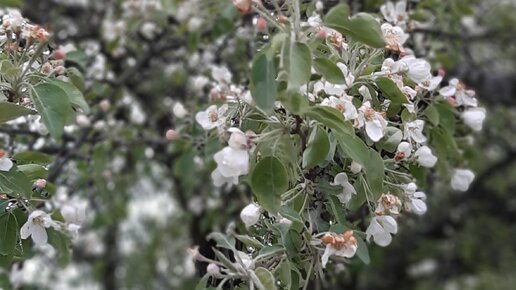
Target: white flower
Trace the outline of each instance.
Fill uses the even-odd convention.
[[[184,106],[181,102],[176,102],[173,107],[173,112],[174,116],[180,119],[184,118],[188,113]]]
[[[349,230],[343,234],[339,235],[332,233],[328,233],[322,238],[322,242],[326,245],[325,251],[321,258],[322,267],[325,268],[330,256],[334,256],[332,255],[348,258],[350,258],[354,256],[358,248],[356,239],[353,235],[353,231]]]
[[[389,50],[404,52],[403,45],[407,40],[411,36],[405,32],[402,28],[397,26],[393,26],[388,23],[384,23],[381,27],[384,37],[386,41],[386,46]]]
[[[225,183],[228,183],[229,185],[238,183],[238,178],[240,175],[244,175],[248,173],[249,165],[249,153],[245,150],[238,150],[228,146],[218,152],[214,155],[214,159],[217,163],[217,167],[212,174],[215,186],[220,186]]]
[[[403,24],[409,19],[408,15],[406,11],[406,2],[407,1],[403,0],[398,2],[394,6],[393,2],[389,1],[385,4],[381,6],[380,10],[384,17],[386,21],[396,24]]]
[[[331,185],[338,185],[342,187],[342,191],[338,196],[339,199],[341,203],[346,204],[349,202],[352,197],[353,193],[354,194],[356,195],[356,191],[354,187],[349,183],[346,173],[342,172],[343,173],[339,173],[335,176],[333,184]]]
[[[350,171],[355,174],[359,173],[362,169],[362,165],[355,161],[352,161],[351,165],[350,166]]]
[[[360,94],[363,98],[363,101],[371,101],[372,99],[371,93],[370,92],[367,86],[363,85],[358,90]]]
[[[372,109],[369,101],[368,101],[363,103],[363,104],[359,109],[359,114],[357,119],[356,126],[359,128],[363,127],[365,123],[365,129],[367,134],[372,141],[376,142],[380,140],[385,134],[387,126],[387,122],[384,118],[382,114]]]
[[[470,185],[474,179],[475,177],[474,173],[470,170],[466,169],[456,169],[451,180],[451,186],[454,190],[461,191],[466,191],[468,190]]]
[[[317,81],[314,85],[314,86],[313,90],[314,94],[318,94],[320,91],[324,91],[326,95],[331,95],[340,96],[346,93],[345,92],[346,87],[345,85],[333,84],[329,82],[325,81]]]
[[[384,247],[390,244],[392,240],[391,234],[397,234],[397,225],[396,221],[393,217],[386,215],[380,215],[372,218],[369,226],[366,231],[366,237],[368,242],[372,236],[374,241],[378,245]]]
[[[407,142],[400,142],[400,143],[397,148],[397,150],[395,156],[395,160],[398,161],[404,160],[410,157],[412,153],[412,146]]]
[[[242,209],[242,210],[240,214],[240,218],[244,223],[246,227],[249,227],[254,225],[259,221],[261,213],[260,211],[261,211],[260,207],[253,203],[251,203]]]
[[[418,86],[426,90],[430,91],[434,91],[439,85],[442,81],[443,77],[441,76],[434,76],[436,77],[432,77],[431,79],[418,84]]]
[[[229,128],[227,131],[231,133],[231,135],[228,141],[228,145],[234,149],[241,150],[245,150],[249,149],[249,145],[248,138],[245,133],[240,130],[240,129],[236,128],[232,127],[234,128]]]
[[[400,61],[401,62],[407,65],[407,77],[416,83],[421,83],[429,81],[432,79],[431,68],[430,63],[423,59],[419,59],[412,55],[409,55],[402,58]]]
[[[427,206],[425,202],[426,198],[426,196],[424,192],[417,192],[417,187],[415,183],[410,183],[406,185],[405,189],[405,193],[406,197],[410,200],[405,205],[405,206],[407,210],[416,214],[420,215],[424,214],[427,210]]]
[[[38,245],[46,244],[48,240],[48,236],[45,228],[52,226],[53,222],[50,216],[46,213],[40,210],[34,210],[29,216],[25,224],[21,227],[20,231],[20,235],[22,239],[26,239],[30,236],[32,236],[32,240]]]
[[[82,200],[75,200],[71,202],[62,206],[60,211],[67,225],[67,229],[73,236],[77,236],[79,230],[84,222],[86,218],[86,212],[87,202]]]
[[[0,171],[10,171],[13,165],[13,163],[6,153],[3,149],[0,149]]]
[[[231,82],[232,75],[230,71],[224,66],[213,66],[211,70],[212,72],[212,78],[219,83],[228,84]]]
[[[423,135],[423,130],[425,123],[425,121],[421,120],[414,120],[416,121],[406,123],[404,129],[404,138],[408,139],[420,144],[426,142],[427,138]]]
[[[419,164],[424,167],[430,168],[434,166],[436,166],[435,165],[437,161],[437,157],[433,155],[432,151],[431,150],[428,146],[422,146],[414,153],[414,157]]]
[[[76,118],[76,121],[79,127],[85,128],[90,126],[91,124],[90,120],[87,116],[83,114],[78,114]]]
[[[159,33],[160,29],[155,23],[147,21],[148,22],[143,23],[140,29],[141,34],[146,38],[148,39],[152,39]]]
[[[216,275],[220,274],[220,268],[217,264],[213,263],[209,263],[207,267],[207,273],[208,273],[212,275]]]
[[[449,100],[455,106],[460,106],[465,105],[463,106],[477,107],[478,103],[476,98],[474,98],[475,94],[474,90],[466,90],[465,85],[457,79],[455,78],[449,81],[449,85],[440,89],[439,92],[442,96]]]
[[[344,64],[340,62],[336,64],[342,72],[344,76],[345,80],[345,84],[346,88],[348,88],[352,86],[355,79],[354,75],[349,71],[347,66]]]
[[[243,265],[242,266],[239,262],[239,259],[235,259],[238,261],[235,264],[241,267],[244,266],[242,267],[246,270],[252,269],[251,270],[255,268],[255,264],[253,260],[249,255],[245,253],[240,251],[236,251],[237,254],[241,261]]]
[[[204,130],[210,130],[216,127],[222,126],[225,122],[225,118],[224,115],[227,110],[228,106],[225,104],[218,108],[215,104],[207,108],[206,111],[201,111],[196,114],[195,118],[198,123],[202,126]]]
[[[399,214],[401,207],[401,202],[399,198],[398,197],[391,194],[381,194],[383,195],[379,198],[377,207],[375,211],[376,214],[382,214],[382,215],[387,213],[394,214]]]
[[[461,116],[465,124],[475,131],[481,131],[483,126],[483,122],[486,116],[486,110],[483,108],[470,108],[463,112]]]
[[[333,96],[331,96],[322,100],[321,105],[330,107],[335,108],[341,112],[344,116],[345,120],[352,120],[357,118],[358,116],[357,110],[355,106],[353,104],[350,97],[346,95],[338,98]]]

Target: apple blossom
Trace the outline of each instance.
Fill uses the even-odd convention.
[[[426,196],[424,192],[417,192],[417,187],[415,183],[410,183],[405,186],[405,194],[409,201],[405,203],[405,206],[407,210],[416,214],[421,215],[427,212],[427,206],[425,202],[426,198]]]
[[[407,12],[406,9],[407,4],[405,0],[401,0],[403,1],[399,1],[395,4],[394,5],[392,1],[387,1],[387,3],[381,6],[380,10],[384,17],[386,21],[396,24],[402,25],[406,23],[405,22],[409,20],[409,17]]]
[[[354,187],[349,183],[346,173],[342,172],[336,175],[332,184],[333,185],[337,185],[342,187],[342,189],[341,193],[337,195],[337,196],[342,204],[347,204],[350,200],[352,197],[352,195],[356,195],[356,191]]]
[[[356,124],[357,127],[363,127],[365,124],[365,129],[368,137],[375,142],[379,141],[385,134],[387,126],[387,122],[384,118],[382,114],[374,110],[371,106],[369,101],[363,103],[361,107],[359,108],[359,112]]]
[[[483,108],[469,108],[462,113],[461,117],[465,124],[475,131],[481,131],[486,114],[486,110]]]
[[[85,128],[90,126],[91,124],[90,120],[86,115],[80,114],[76,116],[76,121],[79,127]]]
[[[10,171],[13,165],[13,163],[6,153],[3,149],[0,149],[0,171]]]
[[[432,80],[431,67],[430,63],[423,59],[418,59],[412,55],[408,55],[400,59],[400,62],[405,64],[407,69],[406,73],[408,78],[417,83],[421,83]]]
[[[358,174],[362,169],[362,165],[355,161],[352,161],[351,165],[350,166],[350,171],[355,174]]]
[[[412,147],[410,144],[410,143],[403,141],[398,145],[396,153],[394,158],[397,162],[398,161],[404,160],[410,157],[412,153]]]
[[[456,169],[453,174],[451,181],[451,185],[452,189],[459,191],[463,191],[463,192],[468,190],[470,185],[474,179],[475,175],[471,170],[467,169]]]
[[[188,113],[184,106],[181,102],[176,102],[173,107],[173,113],[176,118],[181,119],[185,117]]]
[[[478,105],[477,99],[475,97],[475,91],[471,90],[467,90],[464,84],[455,78],[449,81],[449,85],[440,89],[439,91],[440,95],[444,97],[449,100],[453,99],[454,106],[462,106],[477,107]]]
[[[22,239],[27,239],[30,235],[33,241],[38,245],[46,244],[48,240],[48,236],[45,228],[48,228],[54,224],[50,216],[46,213],[40,210],[34,210],[29,216],[25,224],[21,227],[20,231],[20,235]]]
[[[429,168],[434,167],[437,161],[437,157],[432,153],[431,149],[427,146],[423,146],[419,148],[418,148],[414,154],[415,159],[421,166]]]
[[[353,99],[349,96],[345,95],[338,98],[333,96],[324,99],[321,103],[321,105],[335,108],[341,112],[344,116],[345,121],[346,120],[353,120],[357,118],[358,116],[357,109],[356,109],[351,100]]]
[[[44,189],[46,187],[47,183],[48,182],[44,179],[37,179],[34,183],[35,186],[40,189]]]
[[[388,23],[384,23],[381,27],[386,43],[386,48],[395,51],[404,52],[403,45],[407,40],[410,36],[409,34],[405,33],[403,29],[397,26],[393,26]]]
[[[208,273],[212,275],[216,275],[220,274],[220,268],[217,264],[213,263],[209,263],[206,270],[207,272]]]
[[[426,142],[427,139],[423,133],[423,129],[425,124],[425,121],[421,120],[416,120],[412,122],[407,122],[404,127],[404,138],[408,140],[411,140],[417,143],[422,143]]]
[[[323,268],[325,268],[329,260],[330,256],[338,256],[348,258],[350,258],[354,256],[358,248],[357,241],[353,234],[353,230],[349,230],[344,233],[340,235],[333,233],[326,233],[321,240],[326,246],[324,253],[321,257],[321,263]]]
[[[384,247],[390,244],[392,240],[392,234],[397,234],[397,224],[396,220],[392,217],[387,215],[377,215],[372,218],[368,227],[366,231],[366,239],[369,241],[372,236],[375,243],[380,246]]]
[[[225,118],[224,115],[228,108],[227,104],[223,104],[219,109],[216,105],[209,106],[205,111],[201,111],[196,114],[195,118],[197,122],[201,125],[204,130],[210,130],[214,128],[222,126],[225,122]]]
[[[240,214],[240,218],[244,223],[246,227],[249,227],[254,225],[259,221],[261,213],[261,208],[257,205],[254,203],[250,203],[250,204],[243,208]]]
[[[172,129],[168,129],[170,130],[167,130],[165,136],[167,140],[172,141],[177,139],[178,138],[178,134],[176,130]]]
[[[390,194],[382,194],[377,203],[378,203],[375,213],[381,215],[388,213],[393,214],[399,214],[401,207],[401,201],[397,196]]]

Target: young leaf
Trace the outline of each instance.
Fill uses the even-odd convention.
[[[0,102],[0,123],[3,123],[17,118],[23,116],[31,114],[32,115],[37,113],[37,112],[33,110],[26,107],[7,102]]]
[[[429,105],[431,106],[428,106],[424,113],[425,113],[426,118],[427,117],[431,124],[435,125],[433,126],[438,126],[439,124],[440,119],[439,112],[434,105]]]
[[[266,269],[262,267],[260,267],[255,270],[255,273],[261,284],[262,285],[257,285],[260,290],[277,290],[277,285],[276,285],[274,277],[271,272],[270,272]]]
[[[311,54],[310,50],[306,44],[297,42],[290,45],[289,56],[289,82],[288,87],[294,90],[298,90],[300,86],[306,83],[310,80],[311,72]]]
[[[303,153],[303,157],[302,164],[303,168],[309,169],[323,162],[328,154],[330,147],[330,142],[326,131],[317,126],[312,129],[312,131],[308,140],[307,147]]]
[[[23,152],[19,152],[12,156],[12,159],[15,160],[18,165],[29,164],[35,163],[33,164],[47,165],[51,163],[52,162],[52,158],[50,155],[43,153],[35,151],[27,151]]]
[[[15,248],[16,243],[18,235],[18,225],[15,217],[12,213],[5,212],[0,215],[0,255],[8,255],[12,254]]]
[[[324,57],[320,57],[315,59],[313,63],[315,70],[324,77],[324,79],[331,83],[336,84],[345,84],[345,79],[343,74],[339,67],[335,63]]]
[[[71,83],[58,80],[52,80],[48,82],[59,87],[64,91],[65,91],[68,97],[71,104],[83,110],[85,114],[90,112],[90,110],[89,105],[87,104],[81,91],[75,86]]]
[[[33,180],[41,178],[45,180],[48,176],[48,172],[46,168],[38,164],[23,164],[25,165],[20,165],[19,164],[18,169],[26,175],[29,180]]]
[[[70,262],[70,256],[71,258],[69,246],[70,242],[69,238],[63,233],[52,228],[47,228],[48,239],[48,243],[55,248],[57,252],[57,256],[59,264],[64,265]]]
[[[276,213],[279,208],[281,200],[280,198],[281,194],[287,190],[288,186],[288,179],[286,170],[282,163],[275,157],[271,156],[267,156],[260,160],[256,165],[250,177],[251,185],[253,191],[262,207],[266,210],[272,213]]]
[[[18,170],[16,166],[13,166],[10,171],[0,171],[0,192],[5,193],[13,193],[20,194],[28,199],[32,194],[32,184],[28,178],[25,174]]]
[[[358,243],[357,253],[356,253],[359,259],[366,264],[369,264],[370,262],[370,258],[367,245],[362,238],[357,237],[357,245]]]
[[[309,106],[309,101],[307,97],[297,92],[289,91],[288,91],[281,95],[280,96],[280,100],[285,108],[289,110],[291,113],[296,114],[301,114],[305,113]]]
[[[214,240],[217,244],[217,246],[231,250],[234,249],[235,239],[227,236],[219,232],[214,232],[210,234],[207,237],[208,240]]]
[[[341,134],[350,135],[354,135],[354,129],[351,122],[344,120],[343,114],[339,111],[337,109],[325,106],[314,106],[309,108],[309,109],[306,113],[307,116],[320,122],[324,125],[333,130]]]
[[[67,93],[57,85],[49,83],[41,83],[33,88],[31,95],[32,100],[45,125],[54,139],[60,139],[67,121],[70,106],[70,102]]]
[[[360,13],[350,18],[350,10],[348,5],[344,4],[340,4],[331,9],[326,16],[324,20],[325,25],[336,30],[345,35],[349,35],[355,40],[375,48],[384,48],[385,43],[381,29],[379,24],[374,17],[369,14],[364,13]]]
[[[271,110],[276,99],[277,89],[277,84],[275,79],[276,75],[276,70],[274,60],[268,58],[266,53],[260,53],[254,59],[251,71],[251,81],[250,88],[251,94],[257,106],[264,110]]]
[[[383,95],[388,98],[391,102],[389,106],[388,112],[387,112],[389,116],[398,114],[402,104],[408,102],[407,98],[394,82],[390,79],[386,77],[379,77],[376,79],[376,83]]]

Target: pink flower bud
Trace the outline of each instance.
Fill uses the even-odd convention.
[[[260,32],[265,33],[267,30],[267,22],[265,18],[261,17],[260,16],[257,20],[256,25],[256,29]]]
[[[219,266],[213,263],[209,263],[207,267],[207,273],[211,274],[212,275],[217,275],[220,273],[220,269]]]
[[[77,123],[79,127],[88,127],[92,124],[91,123],[88,117],[85,115],[79,114],[81,115],[77,115],[76,120]]]
[[[34,182],[36,183],[34,183],[37,188],[42,189],[46,187],[47,181],[44,179],[39,179]]]
[[[327,35],[326,31],[324,29],[320,29],[317,33],[316,37],[319,39],[325,39]]]
[[[61,49],[57,49],[53,51],[52,56],[53,58],[57,60],[60,59],[65,59],[66,57],[66,56],[65,52]]]
[[[170,129],[166,131],[166,139],[170,141],[176,140],[178,138],[178,134],[175,130],[171,129]]]
[[[443,77],[447,74],[446,73],[445,69],[441,68],[438,70],[438,75],[442,77]]]

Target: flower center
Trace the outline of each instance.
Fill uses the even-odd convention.
[[[5,157],[6,155],[5,151],[2,149],[0,149],[0,159]]]
[[[211,122],[216,122],[218,119],[218,114],[217,112],[213,112],[213,111],[209,113],[208,117]]]
[[[36,216],[33,220],[33,224],[34,224],[38,225],[43,226],[43,222],[44,223],[42,218],[39,215],[37,218]]]
[[[375,113],[374,109],[371,108],[367,108],[364,113],[364,118],[367,120],[372,120],[375,114]]]
[[[342,114],[345,110],[345,105],[343,104],[337,104],[336,107],[336,109],[340,111]]]

